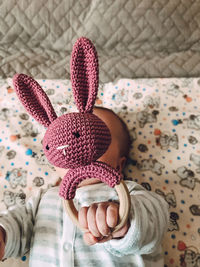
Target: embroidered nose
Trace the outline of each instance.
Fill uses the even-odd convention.
[[[65,145],[57,147],[58,150],[61,150],[62,148],[64,156],[66,156],[66,152],[65,148],[70,146],[68,145]]]
[[[65,145],[57,147],[58,150],[63,149],[67,147],[69,147],[69,145]]]

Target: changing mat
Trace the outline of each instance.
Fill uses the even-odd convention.
[[[165,266],[180,267],[200,267],[200,112],[198,104],[200,100],[200,78],[174,79],[140,79],[132,80],[122,79],[112,83],[108,83],[100,86],[98,97],[95,104],[113,109],[127,123],[133,141],[129,160],[125,172],[125,176],[143,185],[147,190],[151,190],[162,196],[169,203],[170,215],[170,221],[169,228],[163,243],[165,262]],[[54,169],[47,161],[42,150],[41,142],[44,134],[44,128],[28,115],[18,100],[13,89],[12,79],[0,80],[0,200],[0,210],[7,208],[13,205],[23,205],[30,196],[41,187],[46,188],[55,184],[59,178]],[[76,110],[72,95],[71,84],[69,80],[38,80],[50,98],[58,115]],[[17,261],[9,260],[0,264],[2,266],[20,266],[27,265],[29,259],[25,256]]]

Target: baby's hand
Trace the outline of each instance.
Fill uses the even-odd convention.
[[[121,229],[114,233],[111,233],[111,228],[115,227],[116,226],[118,222],[119,212],[119,204],[118,204],[114,202],[100,202],[102,203],[97,203],[93,204],[89,207],[82,207],[79,212],[78,215],[79,222],[82,228],[89,229],[87,230],[89,231],[84,233],[84,240],[87,245],[93,245],[97,243],[101,243],[105,242],[114,238],[120,238],[124,236],[127,232],[129,228],[129,222],[126,223]]]
[[[5,252],[5,233],[4,229],[0,226],[0,260],[2,260],[4,256]]]

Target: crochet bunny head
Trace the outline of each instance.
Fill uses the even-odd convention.
[[[49,162],[58,167],[65,168],[75,168],[87,165],[97,160],[100,156],[104,154],[108,147],[111,141],[111,136],[109,130],[103,121],[92,113],[98,89],[98,59],[96,50],[91,41],[83,37],[78,39],[73,48],[71,59],[71,79],[74,98],[79,112],[75,113],[70,113],[57,117],[52,105],[48,97],[39,84],[32,78],[24,74],[16,74],[13,79],[13,83],[17,94],[22,103],[26,109],[36,120],[47,128],[43,141],[43,146],[44,152]]]

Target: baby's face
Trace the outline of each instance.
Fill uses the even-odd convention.
[[[107,150],[98,160],[104,162],[108,164],[114,168],[118,168],[120,172],[121,172],[125,158],[121,158],[120,155],[120,150],[119,143],[120,139],[119,132],[121,125],[119,120],[112,113],[102,109],[97,109],[95,108],[93,113],[97,116],[102,120],[103,120],[109,129],[111,134],[112,141]],[[89,178],[91,179],[87,179],[82,182],[81,182],[79,186],[82,186],[96,183],[101,182],[101,181],[95,178]],[[61,177],[61,178],[66,174],[66,170],[56,167],[57,174],[58,173]]]

